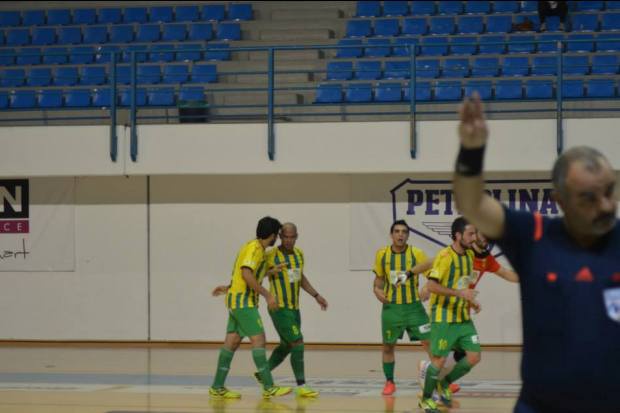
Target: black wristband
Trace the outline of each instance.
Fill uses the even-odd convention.
[[[455,169],[456,173],[463,176],[475,176],[480,175],[482,171],[485,146],[478,148],[465,148],[461,145],[456,162]]]
[[[315,298],[319,296],[320,295],[317,291],[316,294],[313,295],[313,298]]]

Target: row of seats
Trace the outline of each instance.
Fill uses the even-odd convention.
[[[405,1],[357,1],[355,17],[369,17],[419,15],[432,15],[441,14],[445,15],[472,14],[507,13],[537,12],[537,1],[438,1],[415,1],[411,2]],[[575,10],[582,11],[620,10],[620,1],[577,1]]]
[[[43,64],[47,65],[64,64],[68,63],[73,64],[107,63],[111,62],[111,53],[115,52],[119,62],[130,62],[132,53],[135,53],[137,62],[201,61],[199,60],[216,61],[230,60],[229,44],[212,42],[205,46],[199,43],[185,43],[177,45],[173,44],[143,45],[132,45],[123,47],[111,45],[106,45],[98,47],[84,46],[78,46],[69,48],[63,47],[50,47],[42,51],[40,48],[23,48],[17,51],[13,49],[0,49],[0,66],[23,65],[36,65]]]
[[[388,38],[356,39],[340,39],[335,57],[344,58],[410,56],[409,47],[415,45],[415,55],[426,56],[465,55],[484,54],[525,53],[550,53],[558,51],[557,41],[564,41],[563,51],[570,52],[615,52],[620,51],[620,33],[578,34],[565,35],[552,33],[536,35],[527,34],[511,35],[460,36],[400,37],[393,40]]]
[[[471,61],[465,58],[446,59],[442,62],[438,59],[418,59],[415,63],[416,78],[452,78],[475,77],[518,76],[556,76],[558,72],[558,59],[554,56],[534,56],[531,60],[527,57],[512,56],[501,59],[492,57],[475,58]],[[411,61],[386,61],[383,66],[381,61],[372,60],[368,61],[360,60],[353,67],[353,62],[347,61],[329,62],[327,66],[326,80],[350,80],[407,79],[411,77]],[[564,55],[562,63],[562,72],[567,75],[586,75],[619,74],[620,62],[617,54],[609,55],[592,55],[591,64],[587,55]]]
[[[112,75],[106,70],[106,66],[84,66],[80,67],[64,66],[52,70],[48,68],[32,68],[26,73],[24,69],[8,69],[0,73],[0,87],[36,86],[41,87],[53,85],[60,86],[89,85],[102,85],[112,81]],[[137,67],[136,74],[138,84],[157,84],[162,83],[166,84],[187,83],[206,83],[217,82],[217,65],[205,64],[194,64],[190,70],[189,65],[166,65],[162,68],[158,65],[142,65]],[[126,65],[118,65],[116,69],[116,80],[118,84],[131,84],[131,67]]]
[[[346,28],[346,37],[350,38],[363,37],[390,37],[402,35],[410,35],[414,36],[433,35],[498,33],[512,33],[513,25],[521,21],[526,17],[532,22],[535,32],[539,29],[540,23],[537,15],[523,15],[517,16],[513,19],[513,15],[492,15],[487,17],[477,16],[466,16],[457,18],[451,17],[439,17],[429,18],[423,17],[407,18],[402,20],[390,18],[386,19],[376,19],[348,20]],[[574,31],[609,31],[620,30],[620,13],[581,13],[569,15],[569,25],[564,30],[572,29]],[[555,31],[559,29],[560,20],[556,17],[555,19],[549,18],[547,22],[547,31]]]
[[[23,26],[59,25],[68,25],[72,24],[79,25],[104,24],[161,22],[165,23],[169,22],[198,21],[253,20],[253,9],[251,4],[228,4],[228,11],[225,4],[210,4],[200,7],[196,5],[178,6],[174,7],[170,6],[145,7],[115,8],[105,8],[99,9],[91,8],[70,10],[62,9],[11,11],[0,11],[0,27]]]
[[[433,84],[428,82],[416,83],[415,88],[415,101],[459,101],[464,96],[470,96],[474,91],[478,92],[483,100],[538,99],[554,99],[556,91],[552,80],[532,80],[524,83],[520,80],[501,80],[496,82],[486,81],[472,81],[464,84],[459,81],[438,81]],[[375,88],[371,83],[348,84],[345,89],[339,84],[324,84],[317,87],[314,103],[360,103],[383,102],[398,102],[410,100],[410,85],[397,83],[378,83]],[[616,81],[612,79],[593,79],[585,82],[581,79],[564,80],[562,87],[562,98],[613,98],[617,96]]]
[[[0,91],[0,110],[7,109],[37,109],[67,108],[110,107],[112,102],[112,94],[110,88],[102,89],[78,89],[62,90],[58,89],[34,90],[21,90],[9,92]],[[190,101],[205,101],[204,91],[202,87],[181,88],[178,92],[173,88],[137,89],[136,102],[137,106],[172,106],[178,103]],[[118,90],[117,99],[117,104],[121,106],[131,106],[132,89],[127,89]]]
[[[184,24],[161,24],[128,25],[98,26],[68,26],[59,28],[37,27],[32,29],[26,28],[8,29],[6,33],[0,30],[0,45],[15,46],[26,46],[30,45],[43,46],[58,44],[82,44],[125,43],[137,42],[148,43],[162,41],[207,41],[216,38],[223,41],[241,40],[241,29],[239,23],[219,23],[214,33],[212,23],[193,23],[188,25]]]

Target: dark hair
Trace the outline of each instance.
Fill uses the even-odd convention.
[[[599,151],[593,148],[584,146],[578,146],[567,150],[558,157],[555,162],[552,171],[552,180],[554,188],[561,196],[566,196],[566,176],[571,165],[576,162],[582,162],[587,170],[591,172],[598,172],[601,168],[603,164],[608,162],[604,155]]]
[[[277,219],[267,216],[260,219],[258,223],[256,231],[256,235],[258,239],[265,239],[269,238],[273,234],[277,235],[281,227],[281,223]]]
[[[470,223],[463,217],[457,217],[453,222],[451,228],[451,236],[452,240],[456,240],[456,234],[459,233],[463,234],[465,230],[465,227]]]
[[[409,229],[408,225],[405,220],[397,220],[391,225],[390,229],[390,233],[393,233],[394,229],[397,225],[401,225],[406,227],[408,232],[409,230]]]

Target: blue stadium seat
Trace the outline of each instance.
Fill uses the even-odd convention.
[[[180,64],[175,64],[171,65],[163,65],[163,79],[162,83],[169,84],[178,84],[187,83],[189,76],[189,70],[188,65]]]
[[[520,1],[494,1],[494,10],[492,10],[496,13],[518,13],[519,11],[519,5]]]
[[[536,44],[534,35],[511,35],[508,39],[508,53],[535,53]]]
[[[589,70],[589,65],[588,56],[580,55],[563,55],[563,73],[569,75],[584,75],[588,74]]]
[[[381,61],[356,61],[355,79],[362,80],[376,80],[382,78]]]
[[[94,48],[89,46],[83,46],[79,47],[74,47],[70,49],[69,62],[75,64],[87,64],[93,62],[94,58]]]
[[[620,52],[620,41],[616,40],[608,40],[611,39],[617,39],[620,37],[618,33],[602,33],[598,35],[597,41],[596,48],[598,52]]]
[[[431,100],[431,86],[429,82],[415,82],[415,100],[424,102]],[[408,81],[403,88],[403,98],[406,102],[411,100],[411,93],[410,84]]]
[[[404,35],[421,36],[426,34],[428,29],[427,22],[426,18],[422,17],[415,18],[408,18],[403,20],[403,24],[402,33]]]
[[[557,76],[558,59],[557,57],[541,56],[534,56],[532,66],[532,75],[539,76]]]
[[[454,33],[455,29],[454,17],[435,17],[430,20],[430,24],[429,33],[435,35],[449,35]]]
[[[408,1],[384,1],[383,6],[383,16],[405,16],[409,14],[409,8]]]
[[[131,62],[132,56],[131,57],[132,52],[136,52],[135,53],[136,62],[141,63],[146,62],[148,57],[148,45],[133,44],[124,47],[122,54],[122,62]]]
[[[602,55],[599,54],[592,56],[592,67],[591,74],[618,74],[619,62],[618,55],[616,54]]]
[[[521,4],[521,11],[522,13],[533,12],[537,12],[537,1],[522,1]]]
[[[470,14],[486,14],[490,13],[490,1],[465,1],[465,13]]]
[[[17,51],[16,62],[17,65],[38,65],[41,61],[41,48],[22,48]]]
[[[95,24],[97,20],[97,14],[96,9],[92,8],[85,9],[73,9],[73,24],[80,25],[86,25]]]
[[[464,36],[459,36],[452,39],[450,47],[450,51],[452,55],[472,55],[477,53],[477,47],[478,40],[476,37]]]
[[[75,108],[80,107],[90,107],[91,103],[91,91],[88,89],[70,89],[64,91],[64,97],[65,107],[71,107]]]
[[[8,92],[4,91],[0,91],[0,109],[7,109],[9,105],[9,97]]]
[[[58,44],[64,45],[71,44],[78,44],[82,43],[82,35],[81,30],[79,26],[71,26],[69,27],[63,27],[58,30]],[[95,42],[88,41],[87,34],[90,27],[85,28],[84,43],[93,43]],[[107,37],[107,29],[105,32]]]
[[[131,67],[128,65],[117,65],[116,70],[116,83],[118,84],[127,85],[131,83]],[[112,81],[111,72],[110,74],[110,84]]]
[[[221,21],[226,19],[225,10],[225,4],[217,4],[215,5],[207,5],[203,6],[202,11],[202,19],[208,21]]]
[[[479,54],[503,54],[506,48],[505,44],[506,38],[504,35],[496,35],[492,36],[481,36],[479,42]]]
[[[83,42],[86,44],[99,44],[106,43],[108,39],[108,33],[107,26],[88,26],[84,28],[84,38]]]
[[[391,55],[391,43],[390,39],[386,39],[380,38],[381,39],[372,38],[367,40],[367,45],[372,46],[381,46],[379,47],[366,47],[364,50],[364,57],[386,57]]]
[[[185,24],[169,24],[163,26],[162,41],[184,41],[186,38],[187,32]]]
[[[620,1],[607,1],[606,4],[606,9],[609,10],[620,10]]]
[[[620,30],[620,13],[606,13],[602,15],[601,30],[605,31]]]
[[[66,47],[54,47],[52,48],[46,48],[43,53],[42,59],[42,63],[47,65],[58,64],[65,64],[68,59],[68,51]]]
[[[374,97],[376,102],[394,102],[401,101],[402,97],[402,92],[400,83],[379,83],[376,88]]]
[[[117,24],[121,22],[121,18],[122,14],[120,8],[106,8],[102,9],[99,9],[98,14],[98,23],[105,24]]]
[[[561,20],[560,20],[559,16],[548,16],[546,20],[546,31],[551,32],[555,32],[560,31]]]
[[[345,101],[352,103],[367,103],[372,101],[372,84],[368,83],[357,83],[348,85],[345,91]]]
[[[101,88],[93,90],[92,101],[92,107],[99,107],[103,108],[110,107],[112,103],[111,90],[108,88]]]
[[[28,29],[18,28],[20,29],[11,29],[6,32],[6,46],[22,46],[30,44],[30,34]]]
[[[12,91],[10,95],[10,107],[17,109],[27,109],[36,107],[36,94],[34,90],[18,90],[16,91]]]
[[[13,27],[21,25],[21,16],[19,11],[0,11],[0,27]]]
[[[336,54],[336,58],[358,58],[362,56],[363,50],[361,46],[359,47],[338,47]],[[338,41],[338,46],[354,46],[361,45],[362,41],[359,39],[342,39]]]
[[[198,21],[200,18],[200,14],[198,6],[192,5],[188,6],[175,6],[175,21],[179,22],[183,22]]]
[[[223,61],[230,60],[230,52],[226,49],[229,49],[229,44],[225,43],[209,43],[206,47],[205,60],[210,61]],[[177,60],[179,60],[178,57],[177,55]]]
[[[381,14],[381,10],[380,1],[358,1],[356,4],[356,10],[355,17],[379,17]]]
[[[40,108],[58,108],[62,107],[63,97],[62,90],[55,89],[46,89],[37,91],[37,106]]]
[[[498,80],[495,86],[495,98],[499,100],[508,99],[522,99],[522,84],[521,80]]]
[[[134,30],[133,25],[114,25],[110,27],[110,35],[109,35],[111,43],[128,43],[134,41]]]
[[[228,10],[228,19],[235,21],[247,21],[253,19],[253,11],[252,4],[246,3],[230,3]]]
[[[339,84],[321,84],[317,86],[314,104],[315,103],[342,103],[342,86]]]
[[[159,44],[151,46],[148,61],[155,62],[171,62],[174,60],[174,56],[175,52],[174,51],[176,48],[174,44]]]
[[[147,9],[144,7],[130,7],[124,9],[123,18],[123,23],[135,23],[142,24],[147,22]]]
[[[27,80],[27,85],[32,86],[38,87],[49,86],[52,82],[52,74],[50,68],[32,68],[29,73]]]
[[[492,15],[487,17],[487,33],[507,33],[511,32],[512,28],[512,15]]]
[[[77,67],[66,67],[60,66],[55,69],[54,78],[54,85],[61,86],[75,86],[78,82],[78,71]]]
[[[175,94],[173,88],[159,88],[155,89],[149,89],[147,92],[147,98],[148,106],[170,106],[174,105],[175,101]]]
[[[589,31],[589,32],[598,30],[598,14],[575,14],[571,16],[571,29],[574,31]]]
[[[469,60],[462,58],[455,59],[445,59],[442,73],[442,77],[449,78],[457,78],[468,77],[470,72],[469,65]]]
[[[0,45],[4,45],[6,40],[4,31],[0,30]]]
[[[570,79],[568,80],[564,80],[562,84],[562,99],[571,98],[580,98],[584,97],[584,79]]]
[[[435,37],[431,37],[427,36],[427,37],[422,38],[420,51],[422,55],[427,56],[436,56],[447,55],[449,46],[448,43],[449,42],[448,37],[441,37],[439,36]]]
[[[132,89],[130,88],[120,90],[120,106],[130,106],[131,104]],[[142,88],[136,88],[136,106],[146,106],[146,90]]]
[[[553,98],[553,81],[549,80],[528,80],[525,85],[525,99],[549,99]]]
[[[410,78],[410,61],[385,61],[384,78],[386,79],[406,79]]]
[[[499,59],[491,57],[479,57],[474,60],[472,67],[472,77],[493,77],[498,75],[499,69]]]
[[[185,43],[177,47],[176,61],[196,61],[202,59],[202,51],[203,47],[201,44],[191,43]],[[207,49],[212,46],[215,46],[212,42],[211,44],[207,45]],[[221,47],[221,43],[216,46]],[[210,60],[207,56],[206,60]]]
[[[411,53],[409,47],[413,45],[417,45],[420,39],[416,37],[400,37],[395,40],[395,45],[392,49],[392,55],[401,57],[405,56],[409,57]],[[417,55],[417,50],[413,52]]]
[[[482,33],[484,29],[484,24],[482,16],[464,16],[459,18],[457,22],[458,26],[457,32],[461,34],[478,34]]]
[[[417,59],[416,62],[416,78],[421,78],[426,79],[439,77],[440,67],[440,63],[438,59]]]
[[[179,93],[179,101],[188,102],[188,101],[201,102],[205,102],[204,88],[199,86],[193,86],[191,87],[186,87],[180,88]]]
[[[436,10],[435,9],[435,1],[421,1],[413,0],[411,8],[411,14],[418,16],[427,16],[434,15]]]
[[[519,24],[523,23],[527,21],[531,22],[532,26],[532,30],[528,31],[539,31],[540,27],[540,22],[538,14],[517,14],[514,19],[514,23]],[[555,16],[550,16],[547,20],[548,29],[558,30],[559,22],[560,24],[559,18]],[[552,20],[557,19],[555,24],[555,28],[553,28],[554,24]]]
[[[241,29],[239,23],[219,23],[217,29],[217,39],[223,41],[230,41],[241,40]]]
[[[15,49],[9,48],[2,48],[4,49],[0,49],[0,66],[10,66],[14,64],[15,64]]]
[[[106,83],[106,70],[104,66],[84,66],[80,68],[80,74],[79,83],[82,85],[101,85]]]
[[[47,27],[38,27],[33,29],[32,34],[32,38],[31,45],[37,45],[41,46],[50,45],[54,44],[56,40],[56,33],[55,29]]]
[[[438,10],[439,14],[452,15],[462,14],[463,10],[463,5],[461,1],[456,1],[453,0],[449,1],[439,1]]]
[[[159,24],[142,24],[138,26],[138,29],[136,39],[137,42],[154,42],[159,41],[160,37],[160,29]]]
[[[150,22],[163,23],[168,23],[173,21],[173,8],[170,6],[159,6],[150,8],[149,19]]]
[[[474,92],[477,92],[480,97],[483,101],[490,100],[493,98],[492,85],[492,81],[468,81],[465,85],[464,95],[468,97],[472,96]]]
[[[193,41],[207,41],[213,39],[213,29],[211,23],[193,23],[189,25],[188,40]]]
[[[72,23],[71,14],[70,10],[66,9],[51,9],[47,11],[47,25],[67,25]]]
[[[397,36],[400,34],[400,28],[398,19],[378,19],[374,21],[374,32],[375,36],[384,36],[388,37]]]
[[[458,81],[438,81],[435,87],[434,100],[443,101],[451,101],[460,100],[462,96],[461,83]]]
[[[586,91],[587,97],[607,98],[611,98],[616,96],[616,87],[614,79],[589,79],[586,85]]]
[[[328,63],[327,68],[326,80],[348,80],[352,79],[353,75],[353,63],[350,61],[336,61]]]
[[[567,37],[568,43],[567,41],[566,50],[568,52],[584,52],[588,53],[594,51],[594,35],[590,34],[569,34]],[[584,43],[584,41],[570,42],[570,40],[592,40]]]
[[[45,25],[45,10],[27,10],[22,12],[22,26],[30,26]]]
[[[191,83],[214,83],[218,81],[217,76],[217,66],[214,64],[194,64],[191,71]]]
[[[591,0],[587,1],[577,1],[576,7],[577,11],[599,11],[604,9],[604,1],[596,1]]]
[[[359,37],[367,37],[372,36],[372,31],[371,20],[365,19],[367,20],[348,20],[346,28],[346,37],[352,38]]]
[[[104,45],[97,48],[96,59],[97,63],[110,63],[112,58],[111,53],[114,52],[118,52],[116,55],[116,61],[119,62],[122,60],[121,47],[114,45]]]
[[[538,36],[538,41],[553,41],[553,43],[544,43],[540,42],[537,44],[538,52],[543,53],[554,53],[558,51],[557,41],[564,40],[564,34],[545,33]]]

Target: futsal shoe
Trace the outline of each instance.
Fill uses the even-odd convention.
[[[317,397],[319,396],[319,392],[314,390],[308,386],[307,385],[303,385],[296,388],[295,392],[297,397],[303,397],[312,398]]]
[[[424,410],[425,413],[440,413],[440,411],[436,402],[430,398],[422,398],[419,400],[418,407],[419,407]]]
[[[456,383],[450,383],[449,388],[453,395],[459,392],[460,390],[460,385]]]
[[[273,397],[277,397],[286,395],[290,393],[291,393],[292,389],[291,387],[272,386],[271,388],[263,390],[262,395],[264,400],[265,399],[270,399]]]
[[[451,407],[452,403],[452,393],[448,386],[444,386],[441,382],[437,382],[437,392],[441,398],[441,402],[447,407]]]
[[[217,388],[209,387],[209,394],[212,399],[216,400],[233,399],[237,399],[241,398],[241,394],[237,392],[232,391],[224,387]]]
[[[393,381],[388,380],[386,382],[381,395],[388,396],[392,395],[396,391],[396,387]]]

